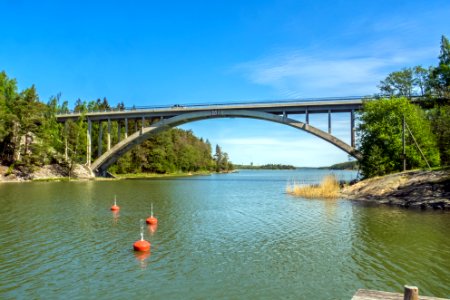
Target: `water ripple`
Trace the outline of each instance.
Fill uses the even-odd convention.
[[[72,183],[47,183],[12,185],[0,189],[0,230],[0,298],[124,298],[130,295],[172,299],[195,298],[257,298],[328,299],[335,297],[348,300],[357,288],[366,288],[396,291],[406,283],[418,285],[424,294],[446,297],[450,295],[449,285],[450,241],[447,233],[450,225],[450,214],[431,213],[417,213],[410,211],[369,207],[341,200],[310,200],[292,197],[284,193],[285,182],[290,174],[281,172],[252,177],[251,173],[217,176],[200,179],[175,180]],[[156,231],[144,226],[144,237],[152,243],[151,254],[134,253],[132,243],[140,238],[139,220],[148,217],[150,204],[154,203],[155,213],[159,220]],[[108,211],[115,194],[122,210],[116,215]],[[284,174],[272,181],[273,174]],[[323,287],[332,287],[333,293]]]

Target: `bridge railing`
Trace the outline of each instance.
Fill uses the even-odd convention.
[[[320,102],[342,101],[349,100],[359,100],[367,98],[371,98],[371,96],[348,96],[344,97],[333,97],[311,98],[292,99],[270,100],[247,101],[243,102],[220,102],[198,103],[176,104],[161,105],[139,106],[134,106],[122,108],[112,108],[105,110],[87,110],[87,112],[109,112],[128,111],[151,110],[165,110],[175,108],[197,108],[213,106],[217,107],[218,106],[241,106],[263,104],[284,104],[297,103]],[[82,111],[69,110],[64,112],[58,112],[57,115],[70,114],[78,114]]]

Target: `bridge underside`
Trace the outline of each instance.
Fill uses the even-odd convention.
[[[332,144],[359,160],[361,156],[356,149],[330,134],[308,124],[283,116],[259,111],[247,110],[213,110],[211,111],[203,111],[181,114],[171,118],[162,120],[150,126],[142,128],[138,131],[121,141],[109,150],[99,157],[92,163],[91,168],[97,176],[105,176],[106,170],[120,158],[124,154],[137,145],[148,139],[151,136],[167,129],[191,122],[205,119],[235,117],[256,119],[269,121],[279,123],[299,129],[312,134]]]

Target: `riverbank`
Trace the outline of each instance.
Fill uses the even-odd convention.
[[[424,209],[428,208],[439,209],[450,209],[450,169],[445,170],[433,171],[411,171],[388,175],[387,176],[371,178],[343,188],[340,193],[342,197],[354,200],[365,201],[373,203],[404,207],[407,208],[419,208]]]
[[[53,181],[76,180],[114,180],[137,179],[147,179],[168,178],[194,176],[207,176],[212,174],[212,172],[205,171],[193,172],[177,172],[165,174],[148,173],[126,174],[113,174],[114,178],[102,178],[96,177],[91,173],[89,169],[82,165],[75,165],[72,171],[69,175],[69,169],[57,164],[52,164],[37,168],[32,172],[22,172],[19,170],[10,170],[8,167],[0,165],[0,182],[18,182],[41,181]]]
[[[83,180],[89,180],[95,178],[91,171],[84,166],[78,164],[73,166],[73,170],[69,172],[69,168],[56,164],[51,164],[40,167],[36,167],[33,171],[28,170],[12,169],[8,167],[0,165],[0,182],[16,182],[39,181],[47,181],[68,180],[72,179]]]

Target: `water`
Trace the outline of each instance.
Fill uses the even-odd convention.
[[[318,170],[296,171],[243,171],[233,174],[158,180],[140,180],[93,182],[41,182],[0,185],[0,299],[63,299],[122,299],[130,296],[146,298],[167,299],[349,299],[359,287],[400,292],[404,284],[418,285],[422,295],[450,297],[450,213],[439,211],[415,211],[385,207],[368,206],[345,200],[306,200],[284,194],[288,180],[317,181],[328,171]],[[151,202],[158,221],[157,228],[144,225],[144,238],[152,243],[150,255],[134,252],[131,245],[140,238],[140,220],[150,216]],[[121,209],[117,215],[109,211],[115,195]],[[355,172],[338,172],[338,177],[350,179],[355,176]]]

